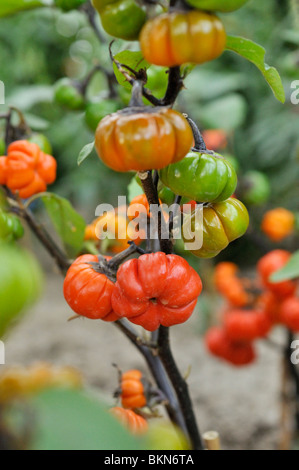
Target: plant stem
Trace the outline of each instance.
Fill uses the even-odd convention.
[[[161,250],[167,254],[172,253],[173,246],[171,240],[169,236],[169,231],[166,233],[165,229],[166,225],[163,214],[160,209],[159,211],[153,211],[154,223],[157,224],[158,232],[158,238],[160,242],[160,246]],[[153,180],[151,171],[146,171],[148,172],[137,173],[140,178],[144,192],[147,198],[149,205],[153,205],[159,208],[160,204],[156,187]]]
[[[164,98],[161,100],[160,105],[165,106],[173,105],[180,91],[182,90],[183,86],[183,80],[181,76],[180,69],[180,67],[173,67],[169,69],[169,73],[168,84],[166,92]]]
[[[96,19],[97,15],[97,14],[90,1],[89,1],[81,7],[81,10],[85,13],[90,25],[92,28],[100,43],[105,43],[106,39],[102,34],[99,28],[98,27]]]
[[[128,322],[121,320],[114,323],[127,337],[143,356],[155,380],[158,387],[164,394],[169,402],[165,406],[170,419],[173,423],[179,426],[186,435],[188,435],[187,429],[185,423],[184,417],[181,410],[175,393],[170,383],[160,358],[156,355],[154,355],[150,348],[143,344],[135,331]]]
[[[70,267],[71,263],[62,251],[48,233],[42,225],[38,224],[30,210],[26,209],[22,210],[20,215],[25,219],[28,225],[51,256],[56,262],[60,270],[64,274],[66,270]]]
[[[203,450],[204,448],[198,429],[194,413],[191,399],[189,393],[188,386],[177,367],[171,351],[169,337],[169,329],[162,326],[159,328],[158,343],[158,353],[164,366],[169,378],[175,389],[185,421],[189,436],[192,444],[193,450]]]

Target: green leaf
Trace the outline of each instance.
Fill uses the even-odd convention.
[[[141,449],[141,445],[138,439],[127,432],[109,413],[105,407],[94,398],[82,392],[71,390],[54,389],[43,392],[30,401],[31,409],[34,414],[33,425],[33,440],[30,450],[134,450]]]
[[[114,56],[115,59],[121,63],[129,67],[135,71],[146,68],[151,67],[149,63],[145,61],[141,52],[131,51],[126,50],[119,53]],[[126,90],[131,90],[131,86],[126,79],[123,74],[119,71],[113,62],[113,67],[116,78],[119,84],[123,86]],[[125,70],[131,75],[131,72],[126,69]]]
[[[23,111],[29,110],[34,106],[40,103],[51,103],[54,95],[52,86],[42,85],[30,85],[32,86],[20,87],[15,88],[13,92],[7,97],[7,101],[11,106],[15,106]]]
[[[81,251],[83,244],[86,224],[81,215],[76,212],[69,202],[69,201],[55,194],[48,194],[41,197],[50,218],[63,243],[68,256],[74,257]]]
[[[39,131],[44,131],[49,128],[50,122],[38,116],[34,115],[30,113],[24,113],[24,116],[27,123],[32,130]]]
[[[264,48],[250,40],[241,37],[233,36],[228,36],[227,39],[226,49],[234,52],[240,55],[244,58],[251,62],[260,70],[273,92],[275,97],[281,102],[284,103],[285,101],[285,94],[282,82],[278,71],[274,68],[265,63],[265,56],[266,52]]]
[[[286,265],[281,269],[272,274],[270,278],[270,281],[275,283],[278,282],[299,278],[299,251],[298,249],[292,256]]]
[[[83,162],[92,152],[94,148],[94,142],[93,142],[84,146],[80,152],[77,161],[79,167]]]
[[[232,93],[222,97],[221,97],[206,104],[201,106],[198,110],[199,119],[206,128],[223,129],[227,131],[231,131],[242,125],[246,117],[247,107],[245,100],[240,94]]]
[[[52,2],[51,0],[1,0],[0,9],[0,17],[4,17],[13,14],[26,10],[33,9],[39,7],[49,6],[53,3]]]
[[[136,196],[137,196],[143,193],[142,187],[140,186],[136,180],[135,175],[130,182],[128,186],[128,199],[130,203]]]

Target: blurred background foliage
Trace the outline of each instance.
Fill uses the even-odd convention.
[[[256,235],[263,213],[269,208],[281,206],[297,211],[299,192],[299,106],[291,104],[291,82],[299,78],[299,16],[293,0],[268,0],[264,2],[251,0],[246,7],[231,15],[222,15],[229,34],[241,35],[257,42],[267,49],[266,61],[278,68],[282,77],[287,97],[284,105],[275,100],[269,88],[255,67],[234,53],[226,52],[219,60],[193,69],[185,81],[186,88],[179,97],[178,108],[191,116],[202,129],[225,129],[229,141],[224,152],[235,156],[239,164],[239,177],[242,185],[242,176],[249,170],[261,171],[269,177],[271,186],[271,197],[265,204],[249,206],[252,226],[248,236],[230,246],[222,256],[246,263],[255,259],[265,247],[265,241]],[[126,194],[132,175],[115,173],[104,166],[94,153],[78,167],[77,158],[82,147],[93,140],[93,134],[84,123],[84,111],[69,111],[58,106],[53,100],[55,82],[64,77],[82,81],[97,62],[109,70],[113,70],[108,52],[109,37],[102,32],[104,40],[99,42],[84,13],[79,11],[64,13],[56,8],[43,8],[0,19],[0,62],[5,65],[1,67],[0,78],[6,85],[6,105],[15,105],[24,112],[29,124],[34,130],[43,132],[52,142],[54,156],[58,159],[59,176],[53,190],[70,199],[90,223],[93,218],[96,206],[103,201],[117,205],[117,196]],[[98,72],[91,81],[87,95],[89,100],[105,99],[108,95],[106,76]],[[138,43],[128,43],[117,39],[113,46],[113,53],[126,49],[138,50]],[[124,103],[129,98],[122,88],[121,97]]]

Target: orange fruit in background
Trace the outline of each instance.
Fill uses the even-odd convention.
[[[115,407],[110,409],[110,413],[125,427],[134,434],[138,435],[146,433],[148,429],[148,424],[146,420],[141,416],[137,414],[132,410],[126,409],[119,407]]]
[[[277,242],[281,241],[291,234],[294,230],[295,222],[295,217],[293,213],[286,209],[282,208],[277,208],[267,212],[266,213],[263,218],[261,226],[262,231],[267,235],[270,240]]]

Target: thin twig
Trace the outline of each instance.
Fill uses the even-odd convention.
[[[81,10],[85,13],[90,25],[92,28],[96,36],[101,43],[105,43],[107,42],[105,37],[101,32],[98,26],[97,21],[97,13],[95,9],[93,7],[90,1],[86,2],[81,8]]]
[[[159,356],[161,359],[169,378],[175,389],[180,406],[184,417],[190,440],[191,441],[193,450],[202,450],[204,449],[200,434],[198,430],[191,399],[189,393],[188,386],[177,367],[171,351],[169,339],[169,329],[162,326],[159,328],[158,345]]]

